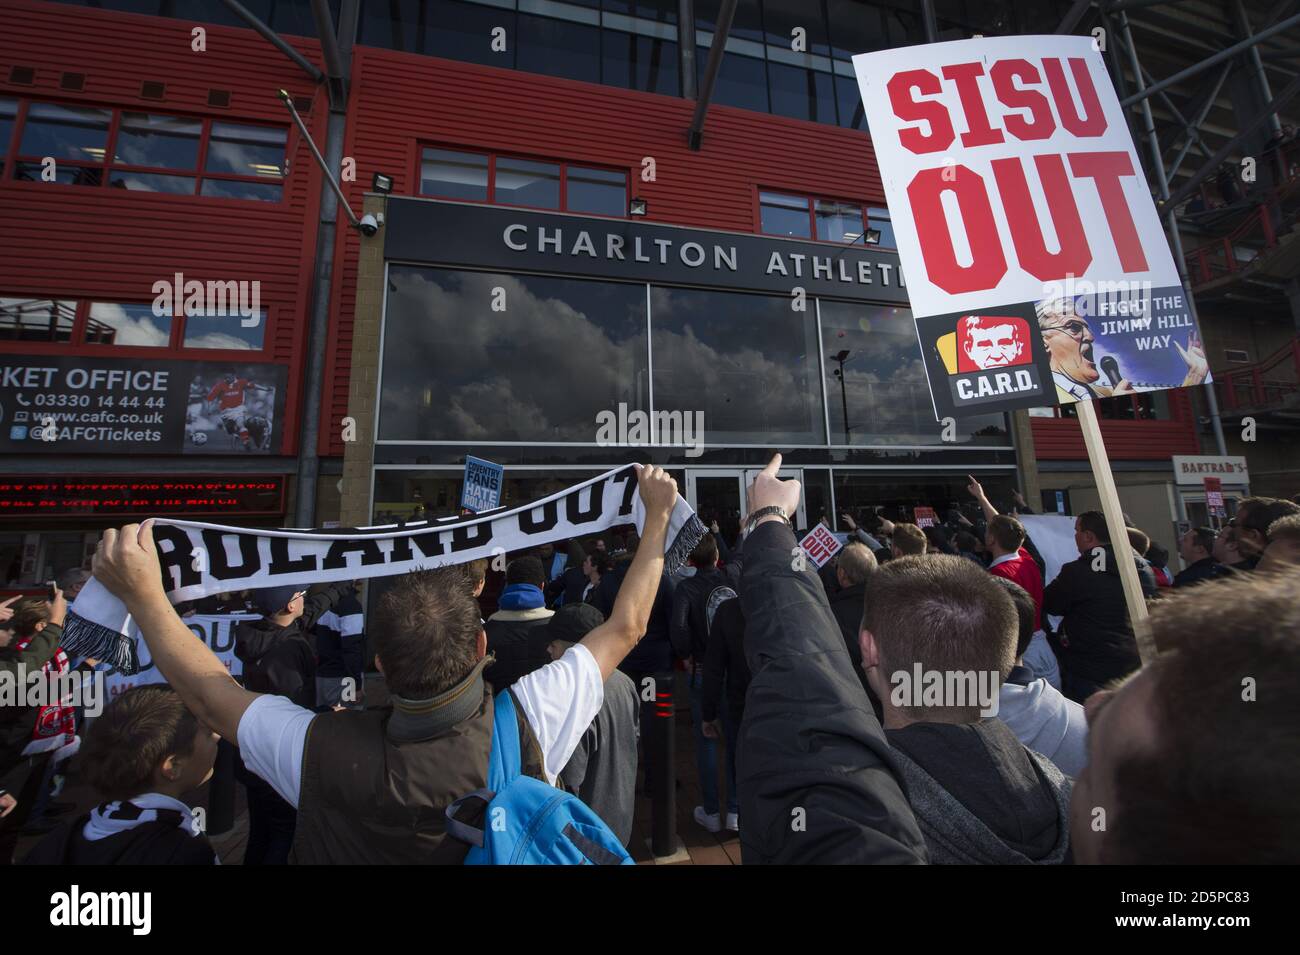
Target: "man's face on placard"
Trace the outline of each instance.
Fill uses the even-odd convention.
[[[988,327],[968,326],[965,344],[966,354],[975,366],[981,370],[1014,364],[1023,351],[1024,343],[1017,334],[1017,329],[1009,322]]]
[[[1045,347],[1049,353],[1052,371],[1063,374],[1074,381],[1086,384],[1094,383],[1100,376],[1093,359],[1094,336],[1086,321],[1075,314],[1072,304],[1065,301],[1060,308],[1046,313],[1038,320]]]

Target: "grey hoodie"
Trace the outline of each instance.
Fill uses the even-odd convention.
[[[1069,801],[1072,784],[1050,760],[1024,747],[1001,720],[988,719],[968,724],[923,723],[887,731],[912,807],[933,864],[1060,864],[1069,858]]]

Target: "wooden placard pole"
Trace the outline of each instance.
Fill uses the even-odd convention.
[[[1078,417],[1118,567],[1130,619],[1140,656],[1144,665],[1152,663],[1157,653],[1147,621],[1148,613],[1135,563],[1130,557],[1131,550],[1121,505],[1101,433],[1093,401],[1083,400],[1074,404]]]

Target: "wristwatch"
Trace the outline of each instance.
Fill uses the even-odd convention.
[[[778,516],[789,525],[790,523],[786,510],[782,506],[776,505],[770,505],[758,509],[749,515],[745,523],[745,529],[746,533],[752,532],[758,521],[767,516],[774,515]]]

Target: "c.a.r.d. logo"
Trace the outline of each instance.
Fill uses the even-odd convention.
[[[1022,318],[1011,316],[966,315],[959,319],[957,332],[942,337],[937,344],[950,374],[1031,364],[1033,359],[1028,322]],[[955,355],[956,367],[952,364],[949,355]]]
[[[1035,364],[1030,325],[1027,319],[1018,316],[965,314],[956,318],[953,331],[939,335],[935,342],[935,349],[949,376],[950,393],[955,408],[1001,402],[1014,398],[1023,398],[1042,393],[1040,374]]]

